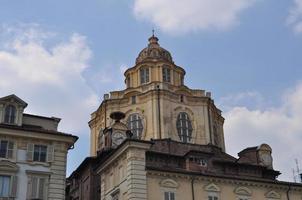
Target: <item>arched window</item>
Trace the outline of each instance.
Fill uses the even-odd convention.
[[[141,138],[143,129],[142,119],[140,118],[139,114],[136,113],[134,114],[129,115],[128,119],[127,120],[127,125],[129,129],[130,129],[133,134],[133,137],[139,139]]]
[[[5,110],[5,114],[4,121],[5,123],[9,123],[11,124],[15,123],[16,114],[16,110],[15,106],[11,105],[7,105],[9,106],[6,106]]]
[[[189,117],[187,113],[183,112],[180,112],[177,119],[177,124],[176,124],[179,137],[182,142],[186,142],[185,143],[190,141],[192,137],[192,125]]]

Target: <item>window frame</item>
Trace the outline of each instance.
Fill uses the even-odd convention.
[[[143,84],[146,84],[150,82],[150,71],[149,67],[144,67],[139,70],[140,82],[141,86]]]
[[[9,104],[5,106],[4,113],[4,120],[3,122],[7,124],[16,124],[17,113],[17,109],[15,105]]]
[[[14,155],[14,145],[15,145],[13,141],[4,139],[0,139],[0,159],[13,159]],[[6,142],[7,143],[6,145],[5,152],[5,156],[2,156],[2,144],[3,146],[2,142]]]
[[[137,103],[136,99],[137,100],[136,96],[131,96],[131,104],[136,104]]]
[[[12,176],[5,174],[0,174],[0,198],[9,198],[10,196],[12,184]],[[7,195],[4,196],[4,185],[5,187],[4,180],[1,185],[1,181],[3,176],[3,178],[7,178],[9,179],[8,182],[8,187],[6,192]]]
[[[191,142],[192,138],[193,130],[192,122],[188,113],[184,112],[180,112],[177,117],[176,126],[177,132],[181,142],[187,143]]]
[[[0,177],[8,177],[9,179],[8,192],[6,196],[0,196],[0,199],[4,198],[5,199],[10,199],[16,197],[17,187],[17,180],[16,171],[15,173],[9,172],[1,172]],[[0,193],[1,191],[3,189],[0,189]],[[1,188],[1,184],[0,182],[0,186]],[[3,185],[2,186],[3,188]]]
[[[175,200],[175,198],[176,200],[175,195],[176,197],[175,192],[169,191],[165,191],[164,194],[164,200]]]
[[[27,161],[32,162],[43,164],[45,164],[50,163],[54,161],[54,157],[55,151],[54,145],[50,145],[38,143],[28,143],[27,146],[27,150],[26,155]],[[46,153],[45,162],[43,158],[42,160],[41,157],[40,152],[37,152],[36,153],[38,153],[38,159],[34,159],[35,157],[35,150],[35,146],[41,146],[46,147]]]
[[[48,196],[48,192],[47,194],[48,189],[49,179],[49,174],[47,173],[43,174],[39,174],[42,172],[31,171],[29,172],[27,172],[28,181],[27,186],[28,184],[27,191],[27,199],[38,200],[46,200]],[[43,180],[42,185],[42,189],[41,186],[41,181]],[[42,195],[41,193],[42,190]],[[34,181],[35,180],[37,181]]]
[[[217,195],[209,194],[208,195],[208,200],[219,200],[219,197]]]
[[[127,126],[129,130],[131,130],[132,133],[134,138],[141,139],[143,134],[144,128],[143,120],[139,113],[133,113],[129,115],[127,119]]]
[[[34,162],[43,162],[43,163],[47,162],[48,158],[47,159],[48,155],[48,147],[47,145],[39,144],[34,144],[33,153],[33,158],[32,158]],[[46,154],[42,156],[44,156],[44,159],[41,159],[41,154],[44,153]],[[38,154],[38,159],[35,159],[36,153]],[[42,149],[40,148],[45,148],[45,151],[43,152],[41,152]],[[36,152],[36,147],[40,149],[37,149],[40,151]]]
[[[171,69],[168,67],[163,67],[162,70],[162,78],[163,82],[170,83],[171,83]]]

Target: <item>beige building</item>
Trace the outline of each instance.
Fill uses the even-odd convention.
[[[104,144],[103,130],[112,124],[112,119],[108,116],[115,111],[120,111],[126,114],[126,118],[121,121],[129,126],[136,138],[143,140],[170,138],[174,140],[196,144],[207,144],[211,143],[225,149],[224,142],[223,126],[224,120],[219,109],[215,106],[210,93],[203,90],[191,89],[184,85],[185,70],[174,63],[172,57],[168,51],[159,46],[157,37],[153,36],[149,39],[149,45],[142,50],[136,60],[136,64],[125,72],[125,77],[126,89],[121,91],[114,91],[104,95],[104,100],[98,109],[93,114],[89,124],[91,128],[91,155],[95,156],[98,150],[102,148]]]
[[[225,150],[223,127],[224,119],[221,115],[221,111],[216,107],[210,93],[203,90],[191,89],[184,85],[185,70],[174,63],[171,54],[159,45],[158,38],[153,35],[149,40],[148,46],[141,51],[137,57],[135,66],[126,70],[125,75],[126,90],[116,91],[104,95],[104,99],[99,108],[93,113],[89,125],[91,129],[91,157],[80,165],[69,178],[70,188],[74,193],[81,192],[79,185],[85,180],[91,180],[91,174],[97,174],[96,183],[91,183],[100,187],[88,194],[101,200],[244,200],[302,200],[302,184],[278,181],[277,177],[281,173],[273,168],[272,148],[266,144],[247,148],[238,153],[238,158],[228,155]],[[71,194],[68,199],[82,199],[81,194],[74,198]],[[94,173],[87,173],[88,167]]]
[[[21,99],[14,95],[10,95],[5,97],[0,98],[0,200],[23,200],[27,199],[46,200],[61,200],[65,199],[65,187],[66,165],[66,159],[68,150],[72,148],[78,137],[69,134],[63,133],[57,130],[60,119],[53,117],[46,117],[23,113],[28,104]]]

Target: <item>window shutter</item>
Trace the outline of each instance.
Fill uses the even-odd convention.
[[[48,145],[47,148],[47,162],[53,162],[54,158],[54,146],[52,145]]]
[[[30,143],[28,143],[27,148],[27,160],[29,161],[33,161],[33,156],[34,148],[34,144]]]
[[[10,197],[16,197],[17,191],[17,176],[12,176],[11,179],[11,184],[10,193]]]
[[[13,158],[14,148],[14,142],[10,141],[8,142],[7,157],[8,159],[12,159]]]
[[[17,158],[18,147],[17,146],[17,142],[13,142],[13,154],[12,159],[16,160]]]
[[[31,180],[31,185],[32,183],[31,187],[32,185],[31,189],[32,187],[31,192],[31,196],[29,197],[33,198],[37,198],[38,194],[37,196],[38,192],[38,178],[36,177],[32,177]]]
[[[32,186],[33,188],[32,183],[32,177],[30,176],[28,176],[27,192],[27,199],[31,199],[32,197]]]
[[[45,178],[39,178],[38,194],[39,199],[44,199],[45,187],[44,188],[45,184]]]

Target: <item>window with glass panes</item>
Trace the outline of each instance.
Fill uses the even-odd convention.
[[[9,159],[13,157],[13,155],[14,143],[11,141],[4,140],[0,140],[0,158],[5,158]]]
[[[141,84],[148,83],[149,81],[149,68],[143,68],[141,69],[140,70],[140,80]]]
[[[127,120],[127,125],[129,129],[130,129],[132,133],[134,138],[136,138],[140,139],[142,135],[143,127],[142,120],[139,115],[139,114],[136,113],[134,114],[129,115],[129,116]]]
[[[208,198],[208,200],[218,200],[218,197],[216,196],[209,195]]]
[[[164,195],[165,195],[164,200],[175,200],[175,193],[173,192],[165,192]]]
[[[177,124],[176,124],[179,137],[182,142],[186,142],[185,143],[190,141],[192,137],[192,132],[193,130],[191,122],[189,117],[187,113],[183,112],[180,112],[177,119]]]
[[[11,176],[1,175],[0,176],[0,198],[3,197],[9,197],[10,195],[10,190],[11,180]]]
[[[34,145],[33,160],[34,161],[42,162],[46,162],[47,152],[47,146],[45,145]]]
[[[7,123],[11,124],[15,123],[16,114],[16,110],[15,106],[11,105],[7,105],[9,106],[6,106],[5,111],[4,122]]]
[[[29,178],[28,189],[28,195],[29,199],[42,200],[46,200],[46,189],[47,177],[37,176],[32,176]]]
[[[171,82],[171,78],[170,69],[166,67],[165,66],[162,70],[163,80],[165,82]]]

